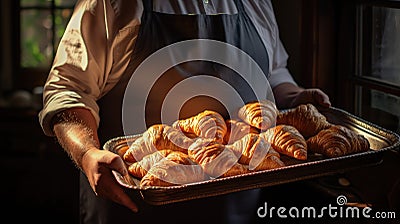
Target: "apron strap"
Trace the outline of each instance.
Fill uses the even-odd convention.
[[[153,10],[153,0],[142,0],[144,9],[147,12],[152,12]],[[244,7],[242,0],[234,0],[234,2],[237,8],[238,12],[239,13],[243,13],[245,12]]]
[[[142,0],[143,5],[145,13],[146,12],[152,12],[153,10],[153,0]]]
[[[244,5],[243,4],[242,0],[234,0],[234,2],[237,8],[239,14],[240,13],[245,13]]]

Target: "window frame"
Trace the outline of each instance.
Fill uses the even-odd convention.
[[[380,113],[387,113],[383,111],[379,112],[368,105],[369,110],[363,111],[364,107],[370,103],[371,97],[367,92],[375,90],[384,93],[400,97],[400,86],[397,84],[390,83],[380,79],[372,77],[371,60],[372,51],[371,45],[372,39],[366,40],[365,37],[372,33],[372,29],[366,31],[367,18],[361,14],[362,6],[367,7],[373,6],[395,8],[400,8],[400,1],[384,0],[377,1],[369,0],[356,0],[350,1],[342,0],[340,3],[340,14],[338,48],[338,82],[336,86],[337,92],[335,96],[338,100],[337,105],[342,108],[354,114],[379,125],[384,126],[383,123],[387,123],[389,118],[382,117]],[[370,20],[368,25],[372,24]]]
[[[357,5],[356,32],[356,44],[355,49],[357,57],[356,62],[355,75],[353,75],[353,82],[355,82],[362,86],[372,89],[379,90],[379,91],[398,96],[400,96],[400,86],[387,82],[383,80],[367,76],[369,74],[365,71],[369,71],[371,63],[370,58],[372,54],[370,44],[372,41],[368,35],[368,40],[364,39],[363,33],[367,28],[367,33],[373,33],[365,24],[371,24],[371,21],[364,22],[365,16],[363,15],[362,6],[371,6],[395,8],[400,9],[400,2],[386,1],[383,0],[379,1],[363,1],[359,0]],[[360,54],[364,49],[369,49],[368,53],[364,54]],[[370,17],[366,19],[369,19],[373,16],[368,16]]]
[[[53,47],[52,58],[54,58],[57,48],[57,36],[56,32],[57,27],[55,22],[56,16],[56,11],[66,9],[73,10],[75,4],[71,6],[58,6],[55,4],[55,0],[51,0],[50,4],[47,6],[21,6],[21,0],[16,1],[10,0],[13,2],[11,7],[13,8],[12,19],[16,25],[13,27],[11,32],[13,33],[12,40],[12,45],[15,50],[20,53],[14,53],[11,57],[13,58],[13,62],[12,89],[25,89],[30,90],[37,86],[42,86],[45,82],[47,78],[49,71],[51,67],[51,64],[46,67],[22,67],[22,53],[21,18],[22,12],[25,10],[46,10],[50,11],[51,18],[52,24],[51,30],[52,34],[51,44]]]

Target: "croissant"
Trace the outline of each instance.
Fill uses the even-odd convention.
[[[296,128],[303,136],[306,139],[317,134],[318,132],[322,130],[330,127],[331,125],[326,119],[326,117],[317,110],[316,107],[311,104],[302,104],[293,109],[283,112],[278,114],[276,125],[283,124],[290,125]]]
[[[174,151],[178,151],[182,152],[187,153],[187,150],[194,140],[187,137],[183,133],[176,129],[164,124],[158,124],[150,127],[144,132],[142,136],[135,140],[130,147],[123,156],[123,158],[126,162],[131,163],[142,160],[141,159],[145,156],[154,152],[158,150],[169,149]]]
[[[175,152],[170,154],[165,158],[156,163],[143,177],[140,182],[140,187],[153,186],[172,186],[192,183],[199,182],[209,179],[200,166],[194,163],[185,153]]]
[[[205,110],[195,116],[180,120],[175,121],[172,126],[186,133],[192,133],[199,137],[208,138],[212,138],[216,141],[222,143],[227,129],[224,118],[218,113],[214,111],[209,110]]]
[[[119,156],[123,157],[126,152],[128,151],[129,147],[129,145],[127,144],[124,144],[116,146],[115,151]]]
[[[212,139],[198,139],[189,147],[188,154],[190,158],[201,166],[207,175],[214,178],[221,177],[225,177],[243,174],[250,172],[243,164],[237,164],[238,158],[232,150],[217,142]]]
[[[268,142],[258,134],[251,133],[246,135],[241,139],[237,141],[232,144],[225,146],[231,149],[235,154],[240,156],[239,163],[249,165],[249,169],[256,171],[272,169],[282,167],[286,165],[280,160],[280,156],[278,152],[274,150]]]
[[[339,125],[333,125],[328,129],[322,130],[316,135],[312,137],[307,140],[308,149],[312,152],[319,153],[328,157],[332,158],[365,151],[369,150],[370,145],[368,140],[362,135],[360,135],[353,131],[343,126]]]
[[[248,124],[258,129],[262,130],[262,131],[267,129],[275,124],[276,118],[279,112],[275,104],[271,101],[267,100],[262,100],[264,101],[260,101],[249,103],[240,108],[238,112],[238,117]]]
[[[145,176],[152,166],[166,157],[170,154],[175,152],[176,153],[181,153],[179,152],[173,151],[171,150],[168,149],[164,150],[160,150],[152,153],[143,157],[142,160],[133,163],[128,166],[128,172],[133,176],[139,178],[143,178],[143,176]]]
[[[278,125],[260,134],[264,139],[266,139],[277,152],[301,160],[307,160],[307,144],[304,138],[297,129],[292,126],[288,125]]]
[[[240,139],[245,136],[245,135],[250,133],[254,133],[258,134],[258,130],[255,128],[241,121],[231,119],[227,119],[226,122],[227,127],[227,131],[224,137],[224,144],[230,144]]]

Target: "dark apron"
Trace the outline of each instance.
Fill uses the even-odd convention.
[[[224,14],[214,15],[176,15],[154,12],[151,0],[143,1],[144,9],[137,41],[132,55],[132,59],[121,79],[112,90],[99,100],[100,114],[101,120],[99,130],[99,137],[102,144],[114,137],[132,134],[124,132],[122,122],[122,108],[125,92],[132,75],[144,60],[156,51],[172,44],[187,40],[194,40],[199,39],[221,41],[239,48],[255,60],[265,74],[269,73],[269,63],[267,51],[255,27],[246,13],[243,4],[240,0],[234,0],[239,13],[231,15]],[[134,214],[124,207],[115,203],[96,197],[91,189],[86,177],[82,174],[80,179],[81,183],[80,197],[81,213],[81,223],[154,223],[158,222],[169,223],[228,223],[227,217],[235,217],[240,220],[240,211],[246,216],[257,214],[255,206],[257,197],[257,191],[253,191],[195,200],[162,206],[152,206],[145,203],[140,199],[140,195],[133,196],[140,209],[139,214]],[[145,127],[162,122],[161,111],[163,100],[174,86],[188,78],[205,75],[222,80],[232,86],[240,95],[244,102],[249,102],[257,99],[251,87],[236,72],[224,65],[209,61],[189,61],[176,65],[162,74],[152,86],[145,105]],[[196,114],[206,109],[214,110],[219,112],[226,118],[230,118],[226,108],[216,100],[202,95],[189,100],[179,111],[179,118],[185,118]],[[235,197],[245,193],[245,198],[253,205],[248,205],[243,197],[238,197],[240,201],[236,201]],[[233,203],[240,203],[241,209],[234,211],[236,209]]]

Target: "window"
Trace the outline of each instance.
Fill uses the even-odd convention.
[[[396,0],[382,0],[378,1],[368,0],[352,0],[354,1],[341,0],[339,45],[338,74],[339,80],[337,88],[339,89],[338,97],[340,100],[339,106],[344,108],[368,121],[379,125],[387,129],[400,133],[400,46],[398,43],[400,39],[400,1]]]
[[[13,22],[13,26],[3,32],[9,36],[7,43],[1,43],[7,47],[9,45],[12,49],[6,57],[8,61],[4,67],[9,67],[9,72],[1,74],[3,80],[7,81],[8,85],[0,88],[3,92],[7,90],[24,89],[30,91],[35,87],[43,85],[46,79],[56,50],[61,37],[72,13],[76,0],[5,0],[11,14],[9,20]]]
[[[356,109],[356,113],[389,129],[400,132],[400,46],[398,42],[400,39],[400,2],[388,1],[380,1],[377,3],[370,3],[366,2],[357,5],[356,32],[356,65],[354,77]]]
[[[21,51],[20,66],[23,68],[37,67],[48,68],[51,64],[54,54],[67,23],[71,15],[75,0],[20,0],[20,41]]]

